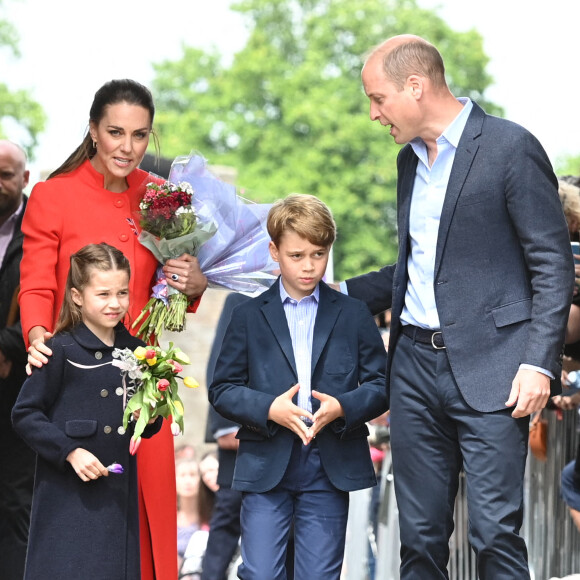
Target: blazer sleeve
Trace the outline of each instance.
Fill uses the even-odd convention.
[[[253,431],[265,437],[273,435],[278,430],[274,422],[268,420],[269,409],[276,397],[272,394],[252,389],[249,384],[248,349],[248,320],[251,316],[247,309],[241,307],[234,310],[223,341],[217,360],[214,372],[213,380],[208,389],[208,397],[211,404],[220,415]]]
[[[548,159],[541,145],[533,135],[525,131],[513,151],[513,158],[506,188],[507,209],[518,234],[529,274],[532,291],[532,311],[527,343],[521,362],[547,369],[559,377],[561,369],[560,364],[566,324],[574,286],[574,266],[568,231],[557,191],[557,182]]]
[[[32,375],[24,382],[12,412],[12,420],[14,429],[27,444],[40,456],[47,461],[57,465],[64,466],[66,458],[71,451],[78,447],[78,441],[69,437],[49,419],[50,412],[61,393],[63,385],[64,362],[65,358],[62,346],[57,341],[49,341],[49,347],[54,351],[48,363],[33,371]]]
[[[395,265],[388,265],[377,271],[374,271],[346,280],[348,295],[365,302],[373,315],[375,315],[392,307],[393,284]]]
[[[345,413],[344,422],[344,435],[350,430],[355,429],[384,413],[388,407],[386,384],[386,375],[387,355],[385,347],[376,324],[365,304],[359,303],[356,319],[358,323],[356,328],[358,347],[358,387],[336,396]]]

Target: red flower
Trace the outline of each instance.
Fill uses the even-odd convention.
[[[157,384],[157,387],[159,391],[166,391],[168,388],[170,383],[169,382],[167,379],[160,379]]]

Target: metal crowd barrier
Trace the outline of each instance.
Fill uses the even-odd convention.
[[[560,496],[560,475],[564,466],[575,457],[578,443],[578,413],[574,411],[563,412],[560,419],[555,411],[544,411],[544,415],[548,420],[548,457],[545,463],[537,460],[530,453],[526,473],[526,508],[523,533],[528,545],[530,569],[532,580],[547,580],[552,577],[559,577],[580,572],[580,534],[575,527],[564,503]]]
[[[528,546],[530,571],[532,580],[546,580],[580,572],[580,533],[576,530],[566,506],[560,496],[560,475],[563,467],[576,456],[576,450],[579,439],[578,430],[580,424],[577,411],[563,412],[561,420],[554,411],[544,411],[548,422],[548,458],[546,462],[537,461],[530,452],[525,477],[525,513],[522,531]],[[390,455],[386,454],[380,479],[381,500],[379,505],[377,534],[373,534],[367,517],[371,490],[363,490],[351,495],[351,507],[347,532],[347,543],[342,580],[399,580],[399,557],[398,512],[395,498]],[[461,475],[455,509],[455,530],[450,541],[449,580],[477,580],[475,556],[467,540],[468,521],[465,478]]]

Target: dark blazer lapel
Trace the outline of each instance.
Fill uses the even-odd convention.
[[[397,204],[399,239],[399,259],[406,262],[408,251],[408,245],[410,210],[418,159],[410,145],[407,145],[400,155],[398,168],[399,178],[397,196]]]
[[[400,152],[398,160],[397,205],[398,240],[398,255],[397,266],[394,279],[394,286],[400,288],[406,287],[407,281],[407,259],[410,251],[409,244],[410,214],[410,209],[418,159],[411,146],[407,144]],[[396,320],[402,310],[404,301],[404,291],[394,292],[394,300],[392,307]]]
[[[311,372],[313,373],[324,348],[329,338],[341,310],[340,306],[336,305],[336,297],[333,292],[324,282],[320,282],[319,286],[320,290],[318,308],[315,322],[313,338],[311,366]]]
[[[435,275],[437,275],[451,222],[455,209],[456,204],[476,154],[479,147],[478,138],[481,134],[485,113],[477,104],[473,103],[473,107],[459,142],[449,179],[441,214],[437,243],[435,262]]]
[[[286,318],[281,300],[279,287],[280,278],[271,288],[264,292],[261,297],[264,302],[261,309],[268,324],[271,328],[274,336],[297,377],[296,365],[293,350],[291,338]]]

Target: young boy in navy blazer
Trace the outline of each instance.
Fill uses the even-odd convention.
[[[237,574],[243,580],[285,580],[285,552],[291,527],[294,520],[295,578],[339,579],[342,566],[349,497],[348,492],[377,484],[368,447],[366,422],[383,413],[387,407],[385,378],[386,352],[377,327],[365,304],[331,289],[322,280],[337,230],[329,208],[312,195],[293,194],[273,205],[267,218],[271,255],[279,264],[281,276],[268,291],[234,309],[208,393],[210,402],[220,414],[242,425],[237,436],[240,441],[232,487],[244,492],[241,511],[242,561]]]

